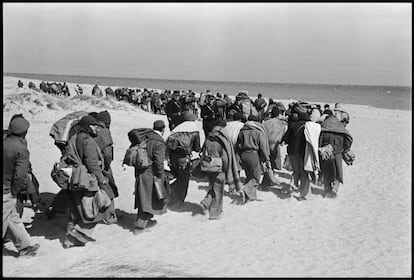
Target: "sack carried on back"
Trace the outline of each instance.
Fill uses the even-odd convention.
[[[145,169],[151,166],[152,164],[149,158],[147,150],[147,145],[145,140],[140,143],[129,148],[127,150],[124,157],[123,164],[140,169]]]

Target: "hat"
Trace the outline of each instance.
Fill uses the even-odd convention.
[[[214,126],[226,127],[224,126],[226,126],[226,122],[222,119],[217,119],[214,124]]]
[[[280,112],[279,108],[277,107],[279,106],[274,106],[271,111],[271,117],[273,118],[279,116]]]
[[[165,128],[165,123],[161,120],[156,120],[153,124],[153,129],[159,131],[163,131],[161,130]]]
[[[79,120],[79,125],[83,127],[86,127],[90,125],[99,125],[98,121],[93,117],[89,115],[82,117],[80,121]]]
[[[23,133],[27,131],[30,125],[30,124],[27,120],[23,118],[23,116],[19,117],[13,118],[10,122],[8,130],[12,134],[18,135]]]
[[[184,121],[194,121],[196,120],[196,116],[192,113],[188,111],[187,111],[185,112],[184,112],[182,116]]]
[[[336,107],[332,110],[337,111],[346,112],[343,106],[339,103],[338,103],[334,106]]]
[[[106,111],[102,111],[97,114],[96,119],[97,119],[105,123],[106,126],[109,126],[111,122],[111,118],[109,112],[105,110]]]

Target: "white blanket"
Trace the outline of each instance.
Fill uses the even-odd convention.
[[[166,140],[169,136],[177,132],[199,132],[200,140],[200,146],[203,146],[205,139],[204,131],[202,128],[202,123],[203,122],[195,120],[197,121],[186,121],[178,125],[173,129],[169,135],[164,135],[164,139]]]
[[[305,125],[304,133],[306,141],[305,153],[304,162],[304,170],[313,172],[314,171],[318,171],[320,170],[318,150],[319,142],[319,137],[321,130],[320,124],[311,121],[307,121]]]

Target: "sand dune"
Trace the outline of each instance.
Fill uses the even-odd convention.
[[[3,126],[7,127],[10,117],[15,113],[23,113],[31,124],[27,137],[33,171],[37,175],[44,198],[50,198],[60,190],[50,177],[52,165],[59,157],[59,152],[48,133],[51,126],[56,120],[75,110],[99,111],[107,108],[112,117],[111,131],[113,136],[115,157],[112,167],[120,192],[114,203],[122,218],[117,225],[97,225],[93,234],[97,241],[82,248],[63,249],[60,242],[64,234],[65,217],[61,214],[48,222],[35,215],[30,233],[41,246],[36,258],[18,258],[13,243],[7,243],[3,250],[3,275],[7,277],[185,277],[319,277],[410,277],[412,272],[411,213],[411,172],[412,134],[411,111],[390,110],[357,105],[345,104],[351,117],[348,127],[354,138],[353,150],[357,157],[353,166],[344,166],[344,182],[336,199],[324,199],[321,195],[321,187],[313,185],[307,201],[299,202],[276,188],[258,193],[260,201],[250,202],[243,206],[232,204],[232,197],[225,193],[223,220],[209,221],[206,216],[193,216],[192,211],[205,195],[208,182],[191,180],[185,209],[180,212],[171,211],[157,218],[159,224],[149,231],[136,236],[132,235],[132,225],[136,215],[133,205],[134,176],[132,168],[122,170],[121,163],[129,143],[126,133],[133,128],[150,127],[157,118],[166,121],[166,117],[145,112],[131,105],[108,98],[100,100],[89,95],[93,85],[81,85],[86,95],[82,97],[58,98],[25,88],[17,89],[17,77],[3,77]],[[289,174],[283,170],[278,176],[284,187],[290,183]],[[33,211],[25,209],[24,217],[26,221],[32,219]],[[27,87],[29,80],[21,79]],[[74,93],[73,84],[69,84],[70,90]],[[37,87],[41,81],[34,81]],[[284,145],[282,152],[287,153]]]

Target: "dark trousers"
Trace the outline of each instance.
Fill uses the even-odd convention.
[[[253,150],[249,150],[247,151],[243,151],[241,155],[241,160],[242,166],[245,171],[246,175],[246,182],[251,181],[249,180],[254,179],[259,183],[262,172],[258,151]]]
[[[190,174],[191,162],[188,156],[186,157],[180,157],[174,153],[170,154],[171,168],[172,173],[177,179],[171,186],[172,191],[171,198],[173,204],[178,203],[183,203],[187,195],[189,182],[190,178]]]
[[[302,157],[295,155],[290,155],[292,162],[294,181],[294,182],[297,187],[300,181],[300,196],[305,197],[308,193],[310,184],[309,179],[307,172],[307,171],[304,170],[304,162],[303,157]]]
[[[148,222],[153,216],[153,214],[147,212],[143,212],[142,210],[138,208],[137,217],[137,219],[134,224],[135,227],[141,229],[145,228]]]
[[[203,200],[201,202],[205,207],[205,208],[209,210],[209,218],[216,218],[222,214],[223,210],[223,199],[225,179],[225,175],[223,172],[213,173],[215,174],[208,175],[209,185],[210,188]]]

